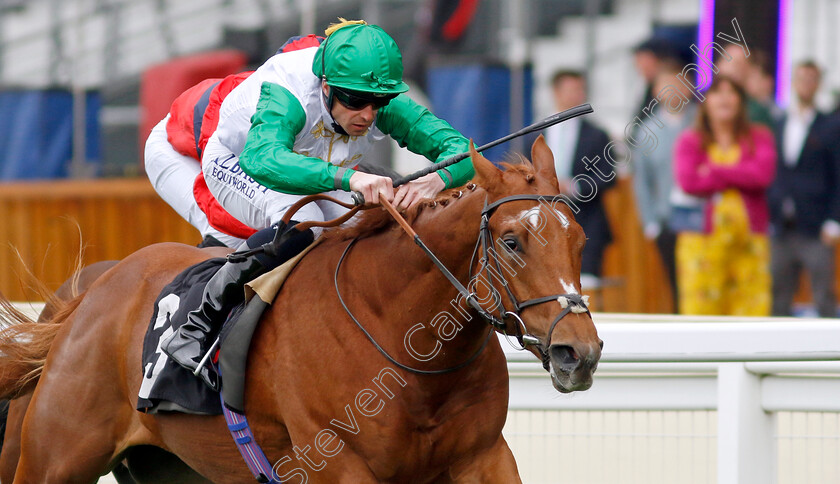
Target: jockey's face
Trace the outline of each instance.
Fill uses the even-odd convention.
[[[360,136],[365,134],[373,123],[375,119],[378,109],[372,104],[368,104],[360,109],[350,109],[336,99],[334,99],[331,112],[334,119],[350,136]],[[329,94],[329,88],[325,82],[322,87],[326,98]]]

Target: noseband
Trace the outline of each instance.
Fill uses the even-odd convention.
[[[554,198],[543,195],[522,194],[502,198],[488,205],[486,202],[481,214],[479,237],[474,254],[481,245],[483,257],[477,274],[485,273],[492,289],[494,280],[498,280],[504,289],[512,305],[511,309],[506,308],[503,301],[498,300],[499,318],[479,307],[477,302],[471,304],[488,323],[508,336],[506,319],[514,320],[515,336],[522,349],[530,345],[535,347],[540,354],[544,368],[548,371],[550,359],[548,352],[553,332],[557,324],[569,313],[589,313],[587,302],[588,297],[576,293],[558,294],[530,299],[521,302],[513,293],[502,269],[497,250],[493,250],[493,236],[489,224],[489,220],[499,206],[505,203],[524,200],[533,200],[541,202]],[[553,321],[543,342],[539,337],[528,332],[521,315],[522,311],[529,307],[557,300],[562,309]],[[491,260],[496,270],[491,270]],[[475,294],[470,294],[474,301]],[[508,250],[503,244],[504,250]]]

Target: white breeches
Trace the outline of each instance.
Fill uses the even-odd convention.
[[[207,217],[197,204],[193,194],[193,188],[194,180],[201,170],[200,163],[196,160],[178,153],[167,140],[166,125],[170,115],[168,115],[154,127],[145,145],[145,170],[153,186],[159,195],[180,215],[198,230],[202,236],[211,235],[230,247],[235,248],[242,244],[242,239],[225,234],[212,227],[209,223]]]

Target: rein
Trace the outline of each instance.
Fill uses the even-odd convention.
[[[276,248],[281,244],[286,233],[291,230],[296,230],[302,232],[314,227],[330,228],[338,226],[351,218],[359,211],[370,209],[374,206],[364,207],[360,204],[347,203],[325,194],[312,194],[302,198],[292,205],[283,216],[272,241],[252,249],[238,251],[228,254],[226,258],[231,262],[242,262],[249,257],[262,253],[273,254]],[[312,221],[302,222],[284,230],[281,227],[288,227],[292,217],[300,208],[316,200],[325,200],[349,209],[346,213],[335,219],[322,222]],[[207,361],[202,361],[198,368],[202,368]]]
[[[433,253],[389,201],[381,198],[381,204],[424,252],[465,300],[491,327],[480,347],[466,360],[452,367],[439,370],[424,370],[410,367],[397,361],[382,348],[352,313],[342,297],[338,282],[340,268],[350,250],[359,238],[354,238],[346,247],[337,264],[334,276],[334,282],[337,296],[344,310],[372,344],[387,360],[403,370],[422,375],[438,375],[454,372],[467,366],[477,359],[487,346],[495,328],[507,335],[506,319],[511,318],[515,320],[516,337],[522,349],[529,345],[534,345],[541,357],[544,368],[549,371],[550,359],[548,352],[552,333],[560,320],[570,313],[589,313],[585,298],[579,294],[560,294],[536,298],[520,302],[512,292],[501,268],[498,253],[494,250],[492,232],[489,226],[489,220],[498,207],[507,202],[527,200],[543,201],[547,197],[540,195],[515,195],[500,199],[488,205],[486,199],[481,215],[480,229],[469,267],[472,272],[475,256],[481,246],[484,256],[477,274],[486,273],[489,278],[489,285],[492,295],[496,293],[492,280],[499,279],[513,305],[513,310],[509,312],[499,298],[499,318],[481,308],[475,293],[470,292]],[[286,211],[278,227],[273,241],[251,250],[229,254],[228,260],[232,262],[263,252],[271,254],[282,241],[283,236],[289,230],[305,231],[313,227],[335,227],[350,219],[359,212],[373,207],[363,207],[363,196],[353,193],[354,204],[349,204],[323,194],[308,195],[299,200]],[[224,403],[223,396],[220,392],[227,425],[247,465],[258,482],[279,483],[262,450],[255,441],[244,415],[230,411]],[[555,300],[560,303],[562,310],[551,324],[544,342],[538,337],[527,332],[527,328],[520,314],[524,309]],[[326,200],[347,208],[348,212],[333,220],[322,222],[302,222],[289,229],[285,230],[294,214],[303,206],[315,200]],[[591,112],[592,108],[586,104],[552,116],[512,134],[479,148],[480,151],[518,136]],[[468,154],[462,154],[427,169],[429,173],[467,158]],[[395,187],[425,175],[426,169],[393,182]],[[494,275],[489,263],[492,257],[498,276]],[[208,354],[212,353],[219,341],[218,337]],[[206,364],[203,359],[199,368]]]
[[[452,367],[438,370],[426,370],[414,368],[399,362],[384,349],[363,326],[353,314],[343,299],[339,288],[338,279],[339,271],[344,260],[351,248],[358,240],[358,238],[354,238],[345,249],[340,258],[335,271],[334,280],[336,293],[342,306],[350,318],[359,328],[376,349],[390,362],[400,368],[415,374],[430,375],[437,375],[451,373],[461,369],[472,363],[483,351],[486,347],[493,333],[492,327],[488,333],[479,349],[475,352],[466,360]]]

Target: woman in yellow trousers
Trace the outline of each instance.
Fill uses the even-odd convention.
[[[705,199],[704,227],[702,232],[683,232],[678,235],[676,253],[680,308],[682,314],[762,316],[771,314],[771,282],[769,268],[769,245],[767,235],[769,216],[765,191],[775,176],[776,155],[773,135],[764,127],[749,124],[746,111],[746,95],[742,88],[725,76],[717,76],[711,85],[699,110],[696,126],[680,135],[675,147],[675,180],[685,192]]]

